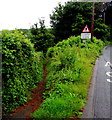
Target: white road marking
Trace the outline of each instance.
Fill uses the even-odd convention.
[[[110,77],[112,77],[112,72],[106,72],[106,76],[107,75]]]
[[[108,79],[107,78],[107,82],[111,82],[112,84],[112,80]]]
[[[109,66],[112,67],[112,63],[108,62],[106,62],[105,67]],[[107,76],[112,77],[112,72],[106,72],[106,74]],[[112,83],[112,80],[108,79],[107,78],[107,82],[108,82]]]
[[[112,66],[112,63],[108,62],[106,62],[105,66],[107,67],[108,66]]]

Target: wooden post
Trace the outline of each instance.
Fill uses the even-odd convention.
[[[93,2],[92,9],[92,17],[91,30],[91,41],[93,41],[94,29],[94,10],[95,2]]]
[[[105,10],[104,12],[104,25],[105,23]]]

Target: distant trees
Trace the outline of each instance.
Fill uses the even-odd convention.
[[[35,47],[36,51],[42,51],[45,53],[49,47],[53,46],[60,41],[74,35],[76,36],[81,34],[82,31],[86,24],[87,26],[88,24],[89,29],[91,29],[92,15],[92,3],[90,2],[74,2],[70,1],[72,2],[68,2],[64,5],[63,6],[60,2],[54,9],[54,10],[50,16],[51,28],[46,28],[44,22],[46,21],[39,19],[39,23],[40,24],[36,23],[31,27],[30,31],[28,30],[29,31],[24,30],[25,36],[26,38],[30,38],[32,43],[34,44],[34,49]],[[96,2],[95,5],[95,11],[94,18],[95,16],[94,25],[94,36],[104,41],[107,40],[111,40],[112,38],[112,22],[111,24],[112,18],[112,12],[111,14],[112,8],[112,4],[111,2],[101,3]]]
[[[112,1],[107,3],[108,7],[107,8],[105,11],[105,15],[106,19],[105,17],[105,22],[110,28],[110,40],[112,40]]]
[[[95,36],[97,36],[97,38],[101,38],[103,40],[111,40],[112,38],[112,2],[104,2],[106,3],[101,2],[100,3],[96,3],[95,6],[95,20],[96,18],[95,23],[95,31],[94,29],[95,33]]]
[[[57,41],[62,41],[64,39],[68,38],[69,36],[76,35],[80,35],[82,30],[86,24],[91,28],[91,24],[92,10],[92,3],[88,2],[74,2],[70,1],[72,2],[68,2],[64,5],[61,5],[59,2],[58,6],[54,8],[54,10],[50,16],[51,22],[51,26],[53,29],[53,33],[55,37],[55,43],[59,42]],[[99,38],[103,40],[108,39],[110,34],[109,33],[110,30],[108,26],[104,24],[104,18],[104,17],[101,17],[101,14],[103,14],[101,10],[105,9],[104,8],[103,3],[95,3],[95,28],[94,35],[98,38]],[[105,5],[108,9],[109,5],[106,4]],[[106,19],[106,23],[108,23],[107,20],[107,18],[105,18]],[[110,10],[109,8],[108,12]]]

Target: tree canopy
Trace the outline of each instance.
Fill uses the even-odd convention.
[[[77,35],[76,36],[81,34],[82,30],[86,24],[87,25],[89,26],[89,30],[91,28],[92,16],[92,3],[90,2],[74,2],[70,1],[70,2],[65,3],[65,5],[61,5],[60,2],[57,7],[54,8],[54,10],[50,16],[51,22],[51,26],[53,29],[53,33],[55,37],[55,43],[59,42],[57,41],[62,41],[62,40],[67,38],[73,35]],[[110,10],[111,6],[108,5],[111,3],[104,3],[106,4],[100,3],[95,3],[95,22],[95,31],[94,29],[95,34],[94,35],[99,38],[103,40],[108,38],[110,34],[106,32],[109,32],[109,27],[107,25],[110,25],[110,23],[111,22],[107,21],[107,14],[105,17],[103,12],[111,14]],[[104,22],[104,16],[105,18],[106,24]],[[103,33],[103,37],[102,35]]]
[[[34,42],[34,46],[36,50],[37,51],[41,51],[46,52],[48,47],[49,47],[53,46],[54,42],[54,37],[49,30],[45,28],[44,22],[45,21],[40,19],[39,21],[40,27],[39,29],[38,27],[38,23],[34,24],[31,29],[31,36],[30,37],[33,44]]]

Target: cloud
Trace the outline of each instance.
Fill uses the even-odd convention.
[[[30,28],[30,26],[37,22],[38,22],[38,18],[45,17],[45,25],[49,27],[50,25],[50,21],[49,14],[51,14],[53,9],[58,5],[58,1],[59,2],[63,3],[67,1],[68,0],[1,0],[0,6],[1,4],[0,11],[0,30],[4,29],[8,29],[23,28]]]

